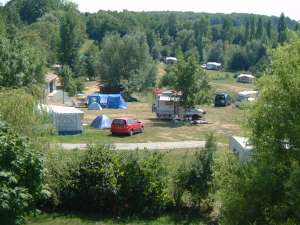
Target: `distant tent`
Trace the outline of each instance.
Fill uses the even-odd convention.
[[[88,104],[88,110],[102,110],[102,108],[100,104],[96,102],[92,102],[89,106]]]
[[[100,115],[95,118],[91,124],[92,127],[99,129],[111,128],[112,120],[110,118],[105,115]]]
[[[88,106],[94,102],[98,103],[102,108],[106,108],[123,109],[127,109],[128,107],[128,105],[124,99],[121,94],[91,94],[93,95],[89,95],[87,99]]]

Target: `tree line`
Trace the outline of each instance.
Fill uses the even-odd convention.
[[[0,86],[20,86],[43,82],[42,78],[46,68],[54,64],[60,64],[66,67],[61,73],[62,77],[67,77],[68,90],[75,93],[83,86],[79,83],[85,78],[94,79],[100,79],[112,85],[123,84],[127,92],[138,91],[155,86],[156,76],[155,62],[162,61],[168,56],[175,56],[180,50],[186,58],[194,53],[196,63],[204,63],[208,61],[214,61],[223,63],[226,69],[234,71],[249,70],[253,72],[258,72],[264,69],[269,59],[269,50],[287,42],[300,31],[298,22],[292,20],[282,14],[280,17],[271,17],[248,14],[217,14],[182,12],[130,12],[100,11],[96,13],[80,13],[76,5],[68,1],[54,0],[11,0],[4,6],[0,6],[0,13],[1,57],[9,57],[8,63],[12,61],[14,57],[20,58],[17,63],[1,68]],[[65,70],[72,73],[65,74]],[[22,56],[21,52],[27,52]]]

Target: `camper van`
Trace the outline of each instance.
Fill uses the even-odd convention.
[[[207,62],[206,67],[207,70],[221,70],[222,68],[222,64],[221,63],[213,62]]]
[[[214,103],[215,107],[220,107],[224,106],[223,107],[227,106],[231,104],[231,100],[230,95],[225,92],[218,92],[217,94],[216,92],[215,99]]]
[[[205,113],[205,111],[201,109],[198,109],[194,107],[188,110],[186,110],[181,106],[179,106],[179,97],[177,96],[173,96],[169,93],[166,92],[161,95],[156,96],[156,98],[152,111],[156,112],[157,118],[162,119],[177,119],[181,120],[183,119],[198,120],[204,117]]]
[[[243,92],[239,92],[235,103],[236,107],[240,107],[242,104],[242,103],[254,101],[257,97],[258,92],[256,91],[241,91]]]

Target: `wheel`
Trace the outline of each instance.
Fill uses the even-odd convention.
[[[140,132],[140,133],[144,133],[144,127],[141,127]]]
[[[133,136],[133,130],[130,130],[129,135],[132,136]]]

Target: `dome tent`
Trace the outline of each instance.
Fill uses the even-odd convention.
[[[124,99],[121,94],[103,94],[96,93],[89,95],[87,98],[87,104],[89,105],[95,102],[99,104],[103,108],[107,108],[122,109],[126,109],[128,108],[128,104],[127,103]]]
[[[102,108],[100,104],[96,102],[92,102],[92,103],[88,105],[88,110],[102,110]]]
[[[100,129],[111,128],[112,121],[108,116],[104,115],[100,115],[95,118],[91,124],[91,127],[93,127],[97,129]]]

